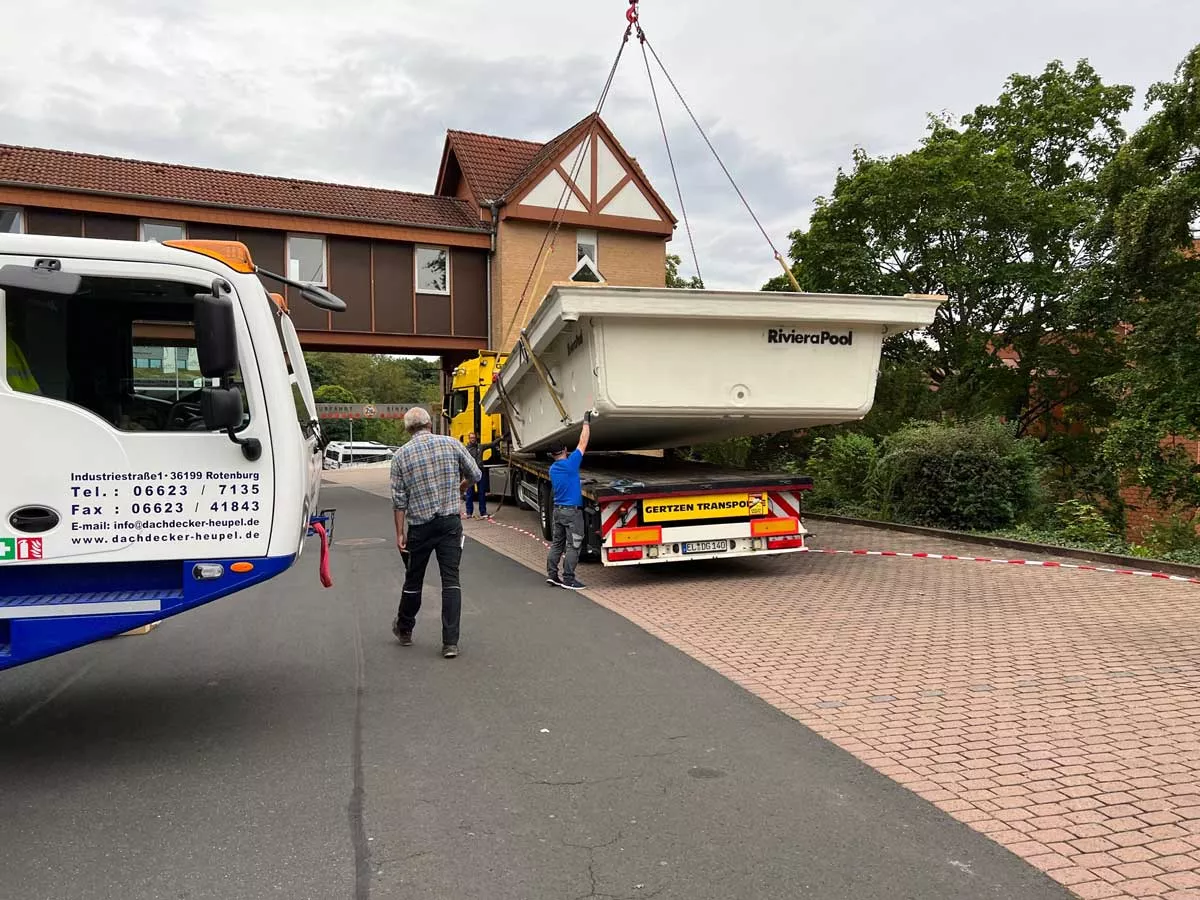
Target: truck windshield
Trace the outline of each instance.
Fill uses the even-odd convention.
[[[449,413],[452,417],[457,416],[467,411],[470,407],[470,395],[468,390],[457,390],[451,393],[449,400]]]
[[[202,385],[192,323],[195,285],[144,279],[88,277],[77,295],[65,296],[13,288],[3,294],[8,382],[11,389],[35,393],[87,409],[122,431],[205,430],[198,403]],[[240,368],[232,381],[243,391],[244,424],[249,422],[252,408],[244,392]]]

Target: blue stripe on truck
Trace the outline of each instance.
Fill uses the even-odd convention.
[[[58,564],[4,567],[0,591],[0,610],[28,604],[32,597],[64,608],[64,615],[36,618],[0,619],[0,670],[11,668],[128,631],[186,611],[275,577],[292,566],[296,555],[277,557],[216,559],[134,563]],[[85,611],[88,604],[110,602],[115,598],[159,601],[161,608],[151,612],[87,615]],[[217,579],[201,581],[194,578],[193,569],[199,564],[219,564],[224,573]],[[252,562],[253,570],[241,574],[230,570],[234,562]]]

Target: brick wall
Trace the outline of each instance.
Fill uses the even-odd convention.
[[[518,329],[530,319],[552,282],[569,280],[576,267],[575,227],[565,226],[560,227],[553,253],[546,264],[538,286],[530,285],[530,295],[523,307],[512,330],[508,330],[548,228],[545,223],[505,219],[500,224],[497,240],[497,252],[493,264],[493,325],[492,344],[495,349],[508,351],[515,340]],[[613,285],[659,287],[665,286],[665,241],[659,237],[634,233],[599,231],[599,269],[607,282]]]
[[[1133,542],[1141,542],[1154,525],[1168,522],[1172,516],[1173,510],[1164,510],[1148,497],[1148,492],[1143,488],[1130,486],[1122,489],[1121,497],[1127,505],[1126,516],[1126,538]],[[1172,443],[1183,448],[1192,460],[1200,464],[1200,441],[1194,440],[1172,439]]]

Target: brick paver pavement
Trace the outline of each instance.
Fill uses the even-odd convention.
[[[717,670],[867,763],[1039,867],[1083,898],[1165,897],[1174,900],[1200,900],[1200,587],[1126,576],[949,561],[794,554],[784,557],[624,569],[582,568],[590,597]],[[512,528],[535,529],[533,516],[505,508],[496,523],[470,522],[467,533],[484,544],[540,571],[545,561],[541,542]],[[815,522],[820,547],[919,550],[981,555],[981,547],[931,546],[932,538]],[[366,478],[358,486],[380,493]]]

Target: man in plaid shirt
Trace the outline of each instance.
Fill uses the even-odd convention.
[[[414,407],[404,416],[404,425],[412,437],[393,457],[390,473],[395,521],[397,546],[405,562],[406,572],[398,613],[393,622],[393,632],[403,646],[410,646],[417,615],[421,606],[424,575],[431,555],[436,552],[442,583],[442,619],[443,657],[457,657],[461,611],[460,561],[465,540],[460,513],[461,498],[470,485],[481,480],[481,471],[462,444],[450,437],[431,433],[431,417],[424,408]]]

